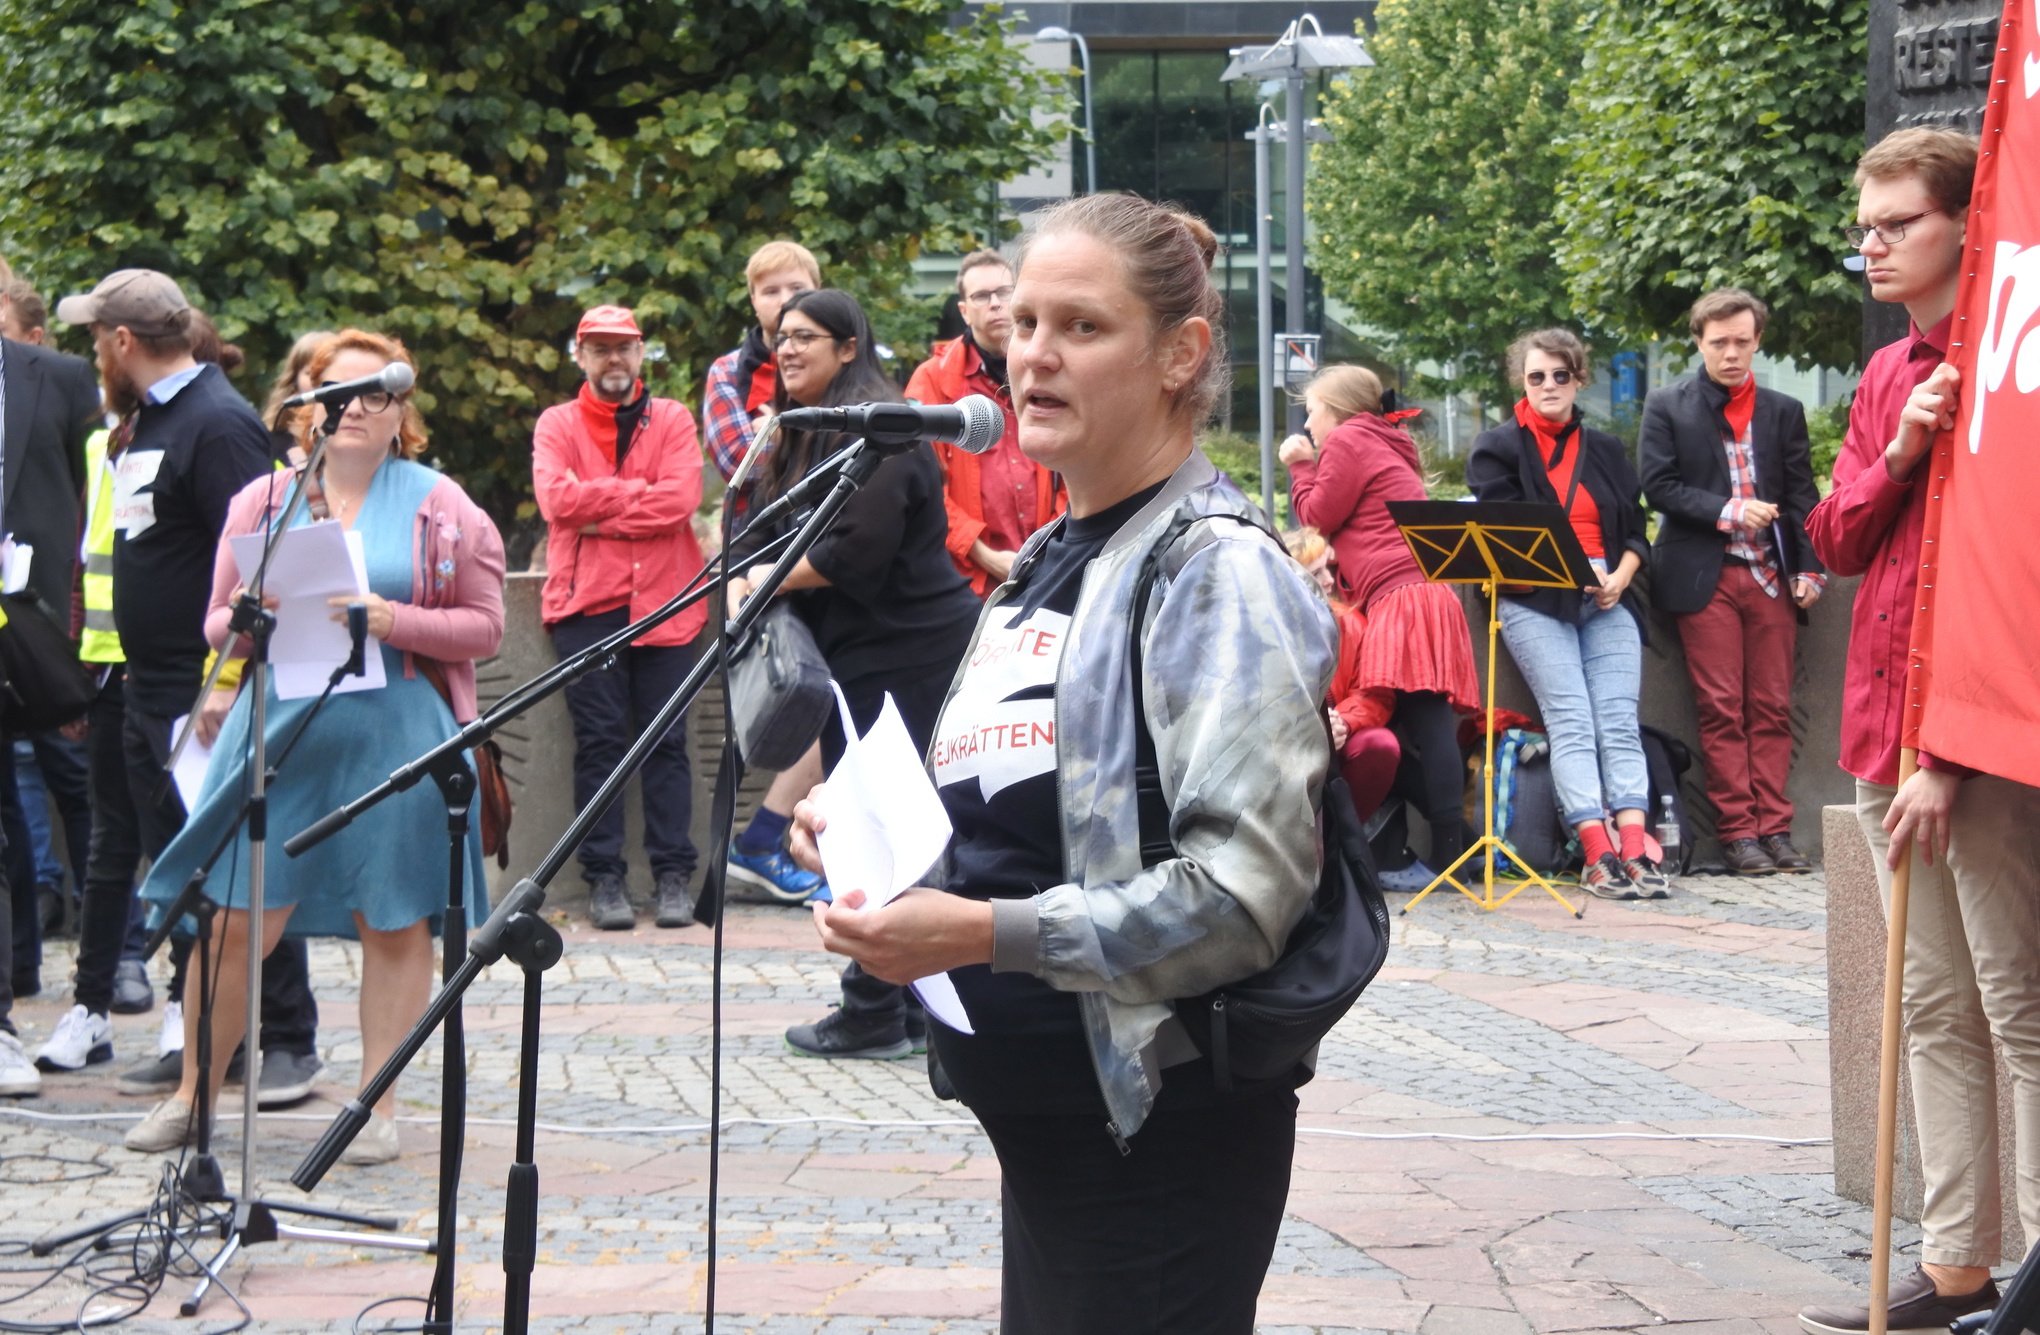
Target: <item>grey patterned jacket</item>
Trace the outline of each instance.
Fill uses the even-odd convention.
[[[1029,899],[994,900],[994,970],[1033,972],[1058,989],[1078,992],[1095,1069],[1116,1135],[1130,1136],[1142,1125],[1160,1088],[1163,1068],[1197,1055],[1168,1003],[1250,976],[1273,962],[1316,887],[1321,859],[1316,817],[1329,760],[1323,705],[1338,653],[1334,616],[1309,578],[1262,531],[1227,521],[1192,525],[1165,555],[1148,607],[1144,646],[1144,697],[1178,856],[1141,868],[1128,630],[1138,572],[1177,515],[1260,514],[1201,452],[1193,452],[1155,497],[1114,534],[1086,569],[1060,662],[1056,686],[1057,779],[1067,882]],[[1014,569],[1034,560],[1052,527],[1025,544]],[[989,597],[986,615],[1014,594],[1010,582]]]

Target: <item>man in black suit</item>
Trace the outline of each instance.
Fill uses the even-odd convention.
[[[1743,876],[1807,870],[1810,864],[1790,843],[1793,807],[1786,795],[1793,745],[1790,704],[1797,626],[1824,589],[1825,575],[1807,540],[1803,523],[1818,500],[1804,410],[1791,396],[1756,387],[1752,365],[1769,311],[1761,300],[1738,288],[1710,292],[1695,304],[1688,320],[1704,366],[1695,378],[1653,392],[1646,403],[1639,441],[1644,496],[1664,516],[1653,551],[1651,592],[1654,605],[1676,615],[1694,693],[1709,796],[1718,811],[1717,830],[1730,871]]]
[[[85,360],[0,336],[0,527],[34,548],[28,583],[63,621],[68,619],[78,549],[84,439],[97,424],[100,402],[96,375]],[[0,922],[0,1048],[0,1094],[32,1094],[39,1083],[13,1036],[9,1015],[17,985],[32,989],[40,953],[40,928],[32,863],[23,877],[27,838],[25,822],[18,819],[11,750],[0,774],[0,820],[12,855],[6,859],[8,910]]]

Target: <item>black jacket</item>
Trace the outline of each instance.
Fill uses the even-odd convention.
[[[1647,516],[1640,499],[1640,486],[1621,439],[1586,427],[1581,423],[1576,440],[1567,447],[1584,449],[1580,487],[1593,498],[1601,518],[1603,547],[1611,571],[1627,549],[1648,560]],[[1469,488],[1480,501],[1562,503],[1551,482],[1534,433],[1515,421],[1477,436],[1468,459],[1466,477]],[[1552,588],[1504,596],[1571,625],[1579,622],[1583,600],[1579,592]],[[1646,639],[1645,620],[1634,581],[1621,597]]]
[[[1725,438],[1729,430],[1725,415],[1729,392],[1702,373],[1689,380],[1651,392],[1645,405],[1639,439],[1642,480],[1648,503],[1664,515],[1652,559],[1653,602],[1670,613],[1684,614],[1702,611],[1714,594],[1729,537],[1716,526],[1730,494]],[[1824,570],[1807,540],[1804,523],[1819,497],[1812,470],[1809,438],[1802,405],[1790,396],[1758,387],[1751,428],[1757,499],[1778,504],[1777,538],[1782,539],[1781,566],[1787,576]]]
[[[38,346],[8,341],[0,351],[4,366],[4,503],[3,527],[19,541],[34,545],[29,586],[43,599],[60,625],[69,625],[80,538],[85,438],[99,425],[100,397],[95,371],[83,359]]]

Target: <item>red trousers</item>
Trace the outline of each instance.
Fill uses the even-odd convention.
[[[1385,727],[1373,727],[1352,732],[1343,744],[1339,758],[1341,774],[1346,781],[1359,819],[1364,823],[1374,815],[1386,797],[1395,780],[1401,755],[1401,746],[1394,732]]]
[[[1703,610],[1677,618],[1694,695],[1708,795],[1718,812],[1717,829],[1721,841],[1790,833],[1794,809],[1785,792],[1793,757],[1791,702],[1797,622],[1786,579],[1777,598],[1767,595],[1748,567],[1725,562],[1714,597]]]

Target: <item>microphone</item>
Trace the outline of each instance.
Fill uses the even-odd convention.
[[[343,403],[367,393],[403,394],[415,384],[415,373],[409,364],[398,361],[391,363],[374,375],[320,387],[288,398],[279,407],[290,408],[319,404]]]
[[[860,435],[871,445],[904,446],[923,440],[944,440],[971,454],[983,454],[999,442],[1005,432],[1005,411],[995,400],[983,395],[970,395],[951,405],[921,405],[909,403],[874,403],[837,407],[799,408],[780,414],[778,421],[782,430],[795,429],[839,432]]]
[[[367,606],[360,602],[351,602],[346,607],[347,625],[351,643],[350,655],[341,670],[343,676],[365,676],[365,644],[367,636]]]

